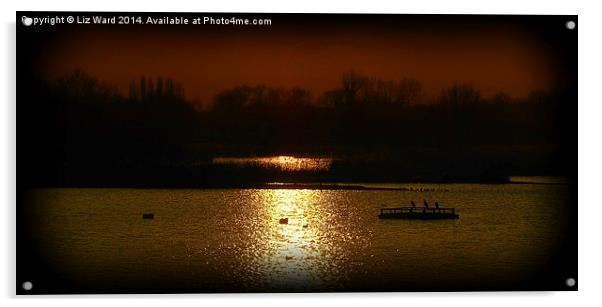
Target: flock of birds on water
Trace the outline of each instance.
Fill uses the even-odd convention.
[[[442,188],[424,188],[422,187],[418,188],[410,187],[408,188],[404,187],[399,189],[403,191],[416,192],[450,192],[450,190]]]

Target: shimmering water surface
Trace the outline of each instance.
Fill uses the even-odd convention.
[[[37,222],[34,232],[48,262],[66,277],[83,285],[90,283],[128,288],[138,285],[151,289],[168,281],[175,287],[204,291],[321,291],[370,289],[399,289],[404,287],[476,285],[490,281],[516,283],[529,279],[548,260],[563,229],[562,209],[566,205],[568,187],[561,184],[518,184],[496,185],[461,184],[393,184],[388,186],[409,188],[405,191],[256,189],[165,190],[141,189],[51,189],[35,190],[30,193],[29,219]],[[381,220],[376,216],[382,207],[407,206],[412,199],[421,205],[423,199],[458,209],[460,220],[428,221]],[[154,212],[154,220],[142,220],[143,212]],[[288,224],[279,223],[281,218],[288,218]]]
[[[310,170],[317,171],[330,169],[333,161],[331,158],[318,158],[286,156],[271,156],[269,157],[220,157],[212,159],[212,163],[217,164],[235,165],[244,166],[249,165],[264,168],[273,168],[288,171],[295,171]]]

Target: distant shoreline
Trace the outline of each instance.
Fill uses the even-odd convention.
[[[189,185],[170,186],[168,185],[139,185],[108,186],[94,185],[66,186],[49,186],[31,187],[34,188],[96,188],[118,189],[122,188],[141,189],[238,189],[280,189],[333,190],[354,190],[377,191],[393,191],[416,192],[448,192],[449,190],[441,188],[427,188],[401,187],[369,186],[363,184],[345,183],[259,183],[255,184],[201,185],[197,186]],[[414,184],[418,185],[427,184],[431,185],[442,184],[473,184],[496,185],[500,184],[527,185],[569,185],[571,182],[528,182],[524,181],[518,182],[507,181],[499,182],[471,182],[464,181],[460,182],[382,182],[366,183],[371,185],[386,184]]]

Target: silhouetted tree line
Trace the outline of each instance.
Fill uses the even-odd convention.
[[[240,169],[210,169],[211,157],[283,154],[311,156],[330,156],[339,158],[328,176],[317,177],[308,173],[306,180],[374,179],[393,180],[467,177],[490,172],[497,174],[541,174],[564,171],[557,162],[563,158],[574,122],[566,117],[567,110],[573,110],[576,98],[564,92],[535,92],[524,98],[511,98],[503,92],[487,99],[472,85],[458,84],[445,89],[436,97],[428,96],[418,80],[410,79],[394,81],[381,80],[355,73],[343,74],[340,86],[316,97],[306,90],[299,88],[286,89],[263,86],[238,86],[217,94],[209,108],[202,108],[185,99],[183,86],[169,78],[142,77],[131,82],[126,96],[80,70],[54,80],[33,80],[29,92],[20,94],[20,100],[38,106],[39,114],[28,114],[28,120],[40,130],[28,131],[27,141],[47,152],[43,155],[29,157],[30,163],[45,171],[48,177],[41,181],[67,185],[85,182],[90,184],[143,182],[149,178],[178,185],[232,179]],[[283,180],[299,178],[299,173],[288,177],[275,174],[256,173],[253,178],[276,177]]]
[[[397,82],[374,79],[353,73],[343,75],[340,88],[329,91],[313,100],[308,92],[301,89],[291,90],[243,86],[224,91],[216,96],[212,109],[205,114],[205,131],[210,132],[206,137],[214,136],[213,141],[218,142],[224,138],[234,141],[264,144],[269,148],[286,151],[286,148],[296,148],[297,152],[304,147],[311,152],[313,147],[322,151],[344,152],[348,149],[359,150],[374,148],[400,149],[405,148],[463,148],[487,145],[553,144],[558,142],[557,133],[562,127],[562,106],[571,103],[571,99],[560,93],[533,92],[528,98],[514,99],[503,93],[498,94],[491,98],[483,98],[478,90],[470,85],[455,85],[443,90],[438,97],[427,100],[425,91],[417,80],[405,79]]]

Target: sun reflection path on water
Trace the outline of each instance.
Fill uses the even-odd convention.
[[[340,262],[333,260],[333,255],[341,254],[342,250],[328,238],[328,223],[327,219],[330,215],[321,205],[323,194],[317,190],[272,189],[258,191],[264,209],[263,213],[265,221],[260,240],[262,254],[257,257],[252,265],[256,265],[259,278],[269,288],[305,291],[321,288],[336,281],[340,274]],[[280,219],[288,219],[286,223]]]
[[[264,168],[274,168],[286,171],[321,171],[330,169],[333,160],[329,158],[315,158],[305,157],[283,156],[273,156],[271,157],[221,157],[213,158],[212,163],[217,164],[244,165],[249,165],[258,166]]]

